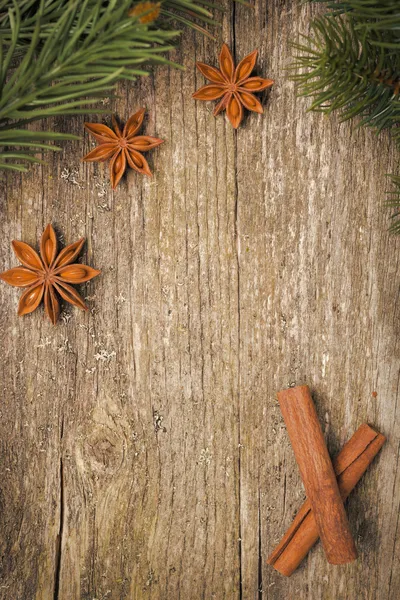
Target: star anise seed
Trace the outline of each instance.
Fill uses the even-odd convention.
[[[99,145],[82,158],[82,161],[89,162],[103,162],[110,159],[110,178],[113,190],[116,188],[128,165],[133,169],[140,173],[148,176],[152,175],[148,164],[142,153],[158,146],[165,141],[158,138],[149,136],[136,136],[143,122],[145,111],[144,107],[129,118],[122,131],[122,133],[114,116],[112,120],[114,130],[103,124],[89,123],[84,124],[87,131],[98,141]]]
[[[231,53],[227,45],[223,44],[219,58],[220,69],[199,62],[195,63],[201,72],[211,83],[204,86],[193,94],[193,98],[200,100],[214,100],[221,99],[214,109],[214,117],[225,109],[229,120],[235,129],[239,127],[244,115],[243,107],[258,113],[263,113],[263,109],[261,104],[254,94],[272,86],[274,82],[270,79],[264,79],[260,77],[250,77],[256,62],[258,50],[254,51],[243,59],[235,68]]]
[[[39,306],[43,298],[46,312],[52,323],[56,325],[60,312],[60,306],[56,292],[66,301],[84,310],[89,310],[79,293],[70,284],[78,284],[86,282],[99,275],[100,271],[79,263],[74,263],[81,250],[85,240],[84,238],[66,247],[57,255],[57,240],[53,226],[49,224],[42,235],[40,243],[40,255],[26,243],[13,240],[12,246],[18,259],[24,267],[16,267],[0,274],[0,279],[13,286],[27,288],[20,298],[18,309],[19,316],[31,313]]]

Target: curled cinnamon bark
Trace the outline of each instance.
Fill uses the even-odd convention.
[[[387,439],[384,436],[366,424],[362,424],[347,443],[343,447],[340,453],[332,463],[336,474],[339,489],[343,502],[363,475]],[[290,576],[297,568],[319,538],[318,530],[308,498],[303,504],[292,523],[279,543],[268,558],[267,563],[273,566],[277,571],[286,576]]]
[[[329,455],[308,386],[303,385],[278,392],[278,399],[308,498],[312,509],[316,525],[328,562],[335,564],[343,564],[351,562],[357,558],[357,553],[339,490],[334,470]]]

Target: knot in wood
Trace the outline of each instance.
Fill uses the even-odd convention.
[[[83,463],[85,471],[89,471],[98,478],[115,475],[122,467],[126,457],[125,438],[122,427],[121,429],[110,416],[102,412],[102,417],[101,422],[94,422],[90,431],[83,441],[82,452]]]

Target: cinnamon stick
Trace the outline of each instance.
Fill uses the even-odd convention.
[[[339,490],[334,470],[329,455],[308,386],[303,385],[278,392],[278,399],[308,498],[312,509],[317,528],[328,562],[335,564],[343,564],[351,562],[357,558],[357,553]]]
[[[334,469],[337,477],[338,485],[343,502],[363,475],[385,442],[386,438],[366,424],[362,424],[344,446],[339,454],[333,462]],[[295,571],[319,537],[318,531],[309,500],[306,500],[280,542],[266,561],[283,575],[289,576]]]

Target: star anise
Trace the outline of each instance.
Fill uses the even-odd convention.
[[[52,323],[56,325],[60,312],[60,306],[56,292],[66,301],[84,310],[89,310],[79,293],[70,284],[78,284],[86,282],[97,276],[101,272],[88,266],[73,262],[81,251],[85,238],[67,246],[57,255],[57,240],[53,226],[49,224],[42,235],[40,243],[40,255],[26,243],[13,240],[12,246],[18,259],[24,266],[13,268],[1,274],[0,279],[13,286],[29,288],[20,297],[18,312],[19,317],[32,312],[39,306],[44,296],[45,310]]]
[[[129,11],[128,15],[132,17],[136,17],[141,24],[146,24],[151,23],[157,19],[160,13],[161,6],[161,2],[142,1],[137,4]]]
[[[258,51],[254,51],[243,59],[235,68],[231,53],[227,45],[223,43],[219,58],[220,69],[198,62],[196,63],[197,67],[206,78],[213,83],[204,86],[193,94],[193,98],[201,100],[216,100],[221,98],[214,111],[214,117],[226,109],[228,118],[234,128],[238,128],[244,116],[243,107],[258,113],[263,113],[262,105],[253,93],[261,91],[273,85],[273,80],[259,77],[250,77],[256,62]]]
[[[114,130],[103,124],[89,123],[85,123],[85,129],[98,140],[99,145],[87,154],[81,161],[92,162],[96,161],[101,162],[111,159],[110,164],[110,176],[112,188],[115,189],[126,169],[127,164],[133,169],[143,174],[150,176],[152,175],[148,163],[141,153],[154,148],[162,144],[164,140],[149,136],[138,136],[136,135],[140,128],[144,119],[145,110],[144,107],[129,118],[122,131],[113,115],[112,120]]]

